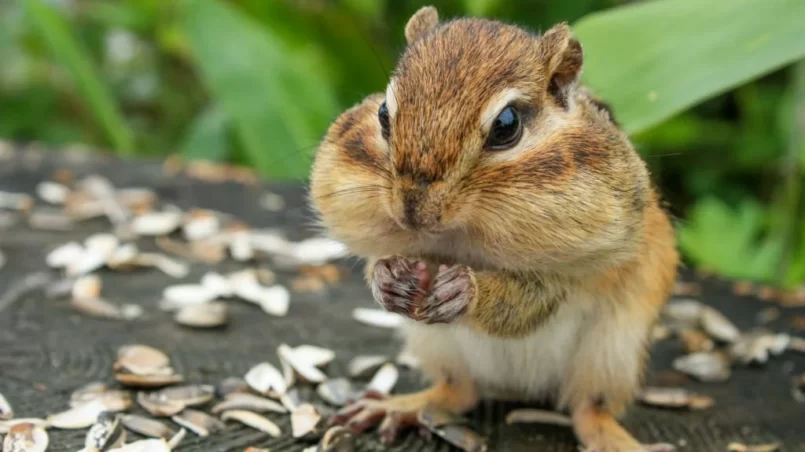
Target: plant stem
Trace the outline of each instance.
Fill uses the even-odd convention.
[[[783,234],[783,249],[777,272],[778,282],[782,285],[787,283],[787,273],[793,256],[799,246],[805,246],[805,243],[797,243],[799,235],[797,228],[803,218],[802,194],[805,169],[802,165],[805,149],[805,59],[795,64],[792,69],[791,91],[793,102],[792,112],[793,116],[788,139],[788,148],[783,163],[782,169],[784,198],[786,207]]]

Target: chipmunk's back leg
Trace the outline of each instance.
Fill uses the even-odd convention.
[[[579,439],[590,452],[628,452],[646,450],[615,421],[624,412],[642,383],[642,378],[650,344],[650,332],[670,294],[676,274],[677,256],[672,239],[658,240],[647,234],[646,248],[633,263],[605,274],[590,289],[593,310],[581,337],[560,393],[560,404],[570,409],[573,415],[574,428]],[[657,212],[647,220],[654,223],[651,234],[672,234],[669,223]]]

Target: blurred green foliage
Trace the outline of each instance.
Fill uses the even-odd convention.
[[[403,27],[412,13],[424,4],[435,4],[443,18],[466,14],[497,18],[542,31],[560,21],[570,22],[585,48],[585,82],[615,107],[616,114],[648,162],[678,222],[680,246],[689,262],[726,275],[794,286],[805,281],[805,63],[790,64],[805,56],[805,3],[800,0],[678,0],[644,1],[612,0],[435,0],[431,2],[404,0],[13,0],[0,4],[0,137],[21,141],[36,140],[52,144],[85,143],[127,154],[159,156],[177,152],[188,158],[218,160],[250,165],[273,177],[304,178],[319,138],[338,113],[370,93],[383,90],[397,55],[404,49]]]

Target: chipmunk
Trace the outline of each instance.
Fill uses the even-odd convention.
[[[414,422],[417,411],[428,406],[460,414],[472,409],[481,398],[524,401],[552,399],[560,410],[569,411],[577,438],[590,451],[637,451],[643,448],[618,422],[641,383],[653,325],[671,293],[678,262],[673,227],[660,202],[645,165],[611,115],[578,81],[583,63],[583,49],[566,24],[558,24],[540,36],[496,20],[461,18],[440,22],[436,8],[424,7],[412,16],[404,29],[408,46],[398,62],[385,93],[372,94],[337,118],[324,136],[312,167],[310,199],[326,231],[367,262],[366,277],[375,300],[389,311],[403,315],[406,351],[417,357],[432,386],[420,392],[377,400],[364,399],[340,412],[337,420],[360,432],[379,423],[383,440],[391,440],[401,424]]]

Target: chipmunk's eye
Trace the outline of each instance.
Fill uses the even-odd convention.
[[[518,111],[512,106],[506,106],[495,119],[490,130],[485,147],[490,150],[503,150],[511,148],[518,143],[522,135],[522,125]]]
[[[381,133],[384,139],[388,140],[390,135],[390,124],[389,115],[387,107],[385,100],[380,106],[378,112],[378,117],[381,127]]]

